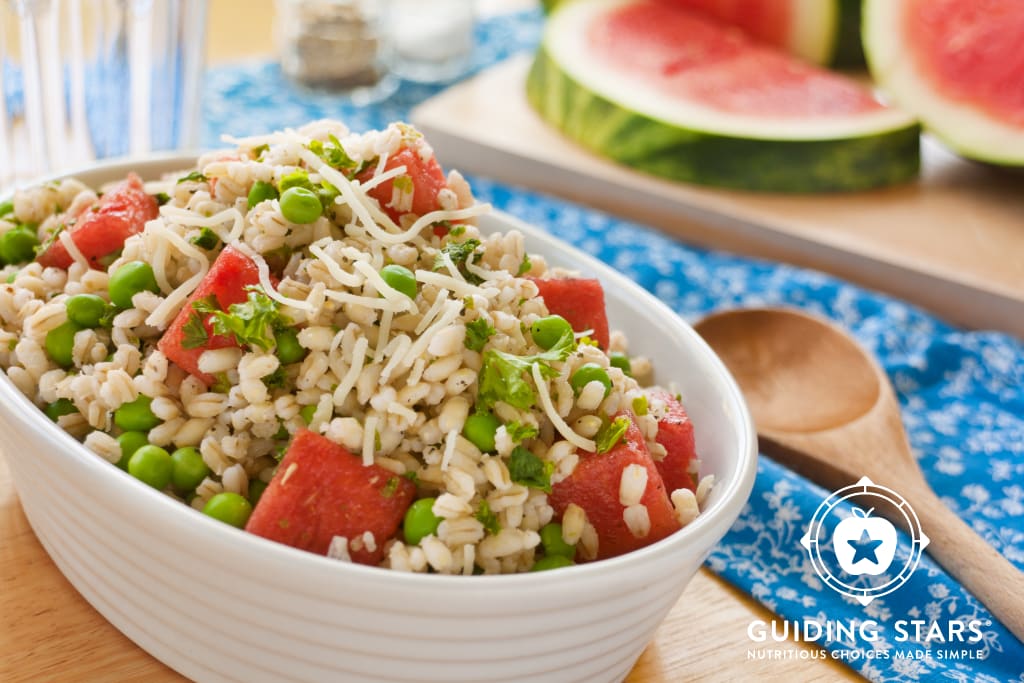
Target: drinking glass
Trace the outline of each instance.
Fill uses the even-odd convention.
[[[475,16],[474,0],[391,0],[391,27],[395,44],[394,72],[408,80],[430,83],[448,82],[454,80],[468,71],[472,54]]]
[[[68,170],[103,158],[194,147],[199,143],[201,83],[204,64],[207,0],[0,0],[0,190],[36,176]]]

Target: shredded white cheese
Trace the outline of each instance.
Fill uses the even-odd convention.
[[[449,289],[458,296],[463,297],[476,295],[481,293],[479,287],[438,272],[429,271],[420,269],[415,271],[416,280],[428,284]]]
[[[322,247],[314,243],[309,246],[309,251],[323,263],[332,277],[343,286],[352,287],[360,287],[364,283],[365,279],[361,274],[346,272],[337,261],[329,256]]]
[[[87,259],[77,246],[74,241],[69,230],[63,229],[58,236],[58,239],[64,246],[68,253],[74,261],[82,265],[86,268],[90,267]]]
[[[446,289],[441,289],[436,296],[434,302],[430,308],[420,321],[414,331],[416,335],[421,334],[431,324],[442,309],[445,303],[448,299],[449,291]]]
[[[385,350],[385,355],[390,355],[389,360],[380,373],[379,382],[380,386],[386,384],[389,380],[393,371],[397,368],[407,353],[413,342],[407,334],[401,334],[392,339]]]
[[[362,190],[366,192],[383,183],[406,173],[407,169],[403,164],[387,171],[381,171],[382,166],[378,166],[378,169],[373,177],[365,182],[361,183],[355,181]],[[385,154],[380,157],[385,160]]]
[[[369,297],[328,289],[323,292],[326,297],[342,303],[349,303],[363,306],[374,309],[396,312],[401,312],[403,309],[397,304],[387,299],[379,297]]]
[[[548,384],[543,377],[538,363],[533,363],[531,371],[544,411],[557,431],[568,441],[584,451],[596,452],[596,445],[595,441],[585,438],[574,431],[558,413],[553,404],[549,391]]]
[[[442,251],[437,254],[446,269],[450,273],[452,277],[460,281],[465,282],[465,279],[453,261],[448,253]]]
[[[370,415],[365,419],[363,438],[362,460],[363,466],[369,466],[374,464],[374,458],[377,424],[379,420],[378,416]]]
[[[283,305],[309,312],[315,312],[316,308],[310,301],[291,298],[280,293],[273,285],[270,279],[270,271],[264,257],[243,243],[238,243],[236,247],[252,259],[257,267],[261,286],[268,297]],[[311,292],[310,297],[315,293]]]
[[[476,254],[471,254],[467,259],[465,264],[467,271],[479,277],[485,281],[498,281],[508,279],[512,277],[508,272],[502,270],[496,271],[492,271],[478,266],[473,262]]]
[[[170,317],[186,300],[197,287],[209,270],[209,263],[205,255],[199,249],[165,226],[162,220],[158,219],[148,222],[145,230],[149,233],[164,240],[174,247],[183,255],[195,261],[198,265],[197,271],[188,279],[168,294],[164,300],[154,309],[146,319],[146,324],[161,329],[165,327]]]
[[[409,350],[405,355],[399,367],[410,367],[415,360],[423,355],[434,335],[452,323],[461,313],[462,304],[457,301],[450,301],[445,304],[442,315],[426,330],[420,336],[411,346]]]
[[[378,333],[377,347],[373,355],[373,363],[379,363],[383,360],[385,351],[388,344],[394,312],[387,310],[382,313]]]
[[[333,395],[333,400],[335,405],[340,407],[345,401],[349,393],[355,385],[362,371],[368,346],[368,340],[364,337],[359,337],[356,342],[352,354],[352,361],[348,371],[341,380]]]

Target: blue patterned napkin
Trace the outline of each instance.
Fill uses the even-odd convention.
[[[794,306],[830,318],[852,331],[863,345],[877,355],[896,386],[910,440],[931,484],[954,511],[1019,567],[1024,568],[1024,344],[1005,334],[960,331],[909,305],[817,272],[685,246],[656,232],[577,205],[475,177],[470,179],[479,197],[582,248],[630,276],[685,317],[693,319],[718,308],[775,305]],[[938,680],[1024,683],[1024,646],[926,555],[906,585],[864,607],[823,585],[800,542],[816,509],[829,493],[767,458],[762,457],[753,494],[739,521],[707,561],[711,568],[775,612],[777,624],[809,621],[877,624],[867,635],[843,633],[825,643],[829,653],[813,653],[838,659],[874,682]],[[407,118],[410,108],[440,90],[435,86],[405,84],[394,97],[364,110],[325,95],[308,92],[285,81],[275,63],[247,63],[210,70],[205,99],[206,145],[215,146],[220,131],[245,136],[322,117],[340,118],[359,131]],[[474,71],[536,44],[540,26],[539,13],[523,13],[480,22]],[[937,623],[947,639],[947,621],[974,622],[982,637],[978,643],[919,642],[900,642],[902,631],[913,635],[913,620]],[[723,657],[748,658],[747,652],[721,653]],[[771,669],[752,662],[750,671]],[[909,539],[903,536],[899,548],[909,547]]]

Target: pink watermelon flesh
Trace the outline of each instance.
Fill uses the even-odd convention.
[[[694,12],[680,9],[670,0],[627,3],[592,21],[587,34],[591,55],[606,62],[606,66],[632,78],[645,80],[660,91],[706,107],[728,113],[790,119],[852,115],[883,109],[869,91],[850,79],[807,64],[760,43],[725,25]]]
[[[1017,0],[910,0],[906,5],[902,29],[909,42],[918,68],[937,90],[946,97],[980,109],[992,116],[1017,126],[1024,126],[1024,2]]]
[[[660,0],[665,4],[694,11],[739,29],[755,39],[779,48],[787,48],[793,13],[793,9],[790,2],[777,0]]]

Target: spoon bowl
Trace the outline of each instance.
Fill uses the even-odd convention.
[[[756,424],[761,450],[804,476],[832,490],[855,483],[865,475],[878,484],[898,491],[911,504],[930,540],[927,552],[984,604],[1020,640],[1024,643],[1024,575],[939,500],[917,464],[903,428],[898,401],[884,370],[848,333],[830,322],[792,309],[745,309],[712,314],[694,327],[717,353],[738,382]],[[877,510],[879,514],[907,530],[907,520],[898,508]]]

